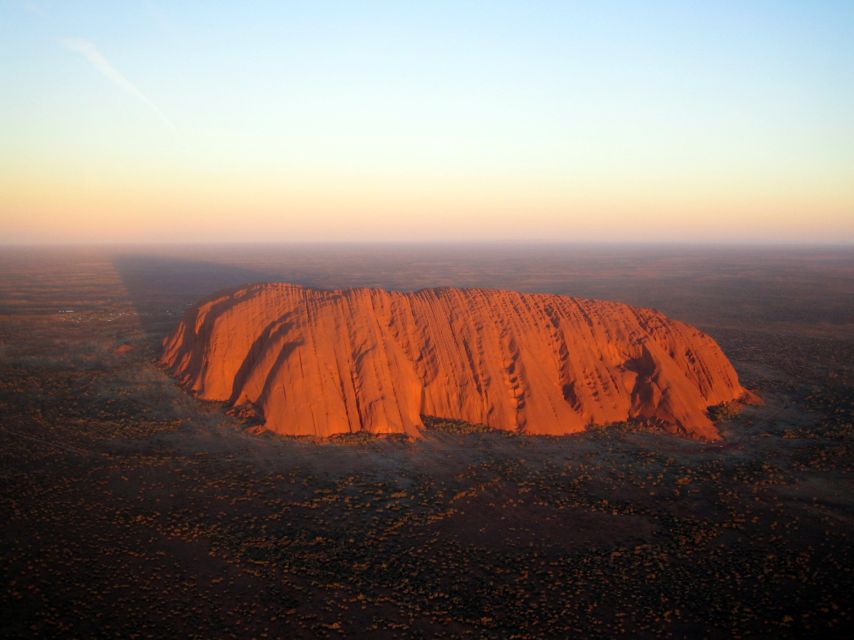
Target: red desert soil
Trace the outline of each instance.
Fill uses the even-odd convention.
[[[208,300],[191,309],[164,345],[163,363],[184,387],[204,399],[230,402],[234,407],[255,412],[269,431],[291,435],[327,436],[364,431],[377,434],[404,433],[418,438],[424,414],[531,434],[557,435],[578,432],[590,426],[636,419],[660,421],[687,435],[711,439],[720,437],[706,409],[747,395],[734,369],[716,342],[698,329],[650,309],[632,307],[622,303],[484,289],[430,289],[409,293],[376,289],[318,290],[289,284],[252,285]]]

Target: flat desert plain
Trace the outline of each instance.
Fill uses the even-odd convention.
[[[854,250],[832,248],[539,245],[339,245],[52,248],[2,248],[0,258],[0,636],[9,637],[455,638],[844,636],[850,628],[854,525]],[[739,373],[742,384],[762,397],[764,404],[716,416],[724,440],[705,443],[621,425],[563,437],[517,436],[450,421],[432,421],[422,440],[341,438],[328,442],[254,434],[240,418],[183,392],[157,364],[163,340],[190,305],[216,291],[269,280],[319,287],[487,287],[615,300],[656,309],[701,328],[717,340]]]

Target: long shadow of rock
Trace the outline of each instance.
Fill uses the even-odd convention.
[[[113,265],[123,282],[146,336],[147,346],[159,346],[161,340],[173,329],[188,307],[218,291],[234,288],[251,283],[271,280],[270,274],[229,265],[205,261],[180,259],[172,256],[127,253],[117,255],[112,258]]]

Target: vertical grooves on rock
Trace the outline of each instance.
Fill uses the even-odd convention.
[[[205,398],[253,405],[270,431],[321,436],[364,430],[377,433],[400,432],[416,435],[422,413],[533,433],[572,433],[592,423],[616,422],[634,417],[657,418],[696,436],[716,437],[717,432],[705,413],[707,406],[739,398],[744,393],[734,369],[713,340],[698,330],[648,309],[636,309],[622,304],[549,295],[487,290],[432,289],[409,293],[369,290],[320,291],[284,284],[255,285],[205,302],[190,311],[165,343],[162,361],[181,384]]]

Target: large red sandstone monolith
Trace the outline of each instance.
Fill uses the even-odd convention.
[[[706,412],[709,406],[738,399],[745,394],[734,369],[715,341],[700,330],[650,309],[563,296],[477,289],[434,289],[405,293],[376,289],[318,290],[287,284],[257,284],[209,300],[190,310],[164,345],[163,363],[184,387],[205,399],[230,402],[235,407],[252,407],[268,430],[283,434],[325,436],[355,432],[420,434],[423,414],[532,434],[570,434],[586,428],[635,418],[659,420],[681,433],[706,438],[720,437]]]

